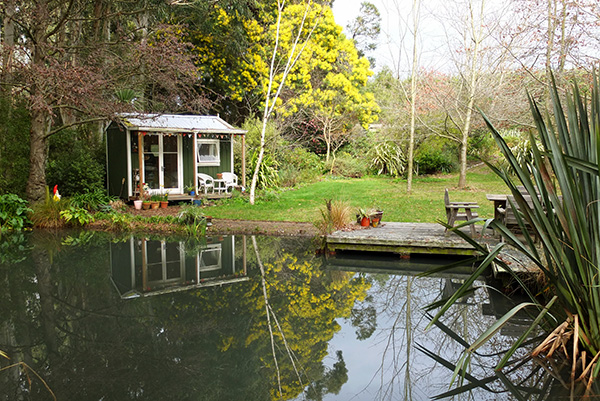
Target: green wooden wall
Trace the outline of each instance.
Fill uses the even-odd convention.
[[[127,147],[126,134],[125,130],[121,130],[114,124],[107,129],[107,178],[108,194],[112,196],[118,196],[126,199],[128,195],[128,184],[131,177],[127,170]],[[122,179],[125,179],[124,184]]]

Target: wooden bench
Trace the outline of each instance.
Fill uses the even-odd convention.
[[[455,222],[463,220],[468,221],[478,217],[478,214],[471,209],[479,208],[476,202],[450,202],[448,189],[445,190],[444,200],[447,218],[447,222],[448,226],[453,227]],[[476,234],[476,232],[474,224],[470,224],[471,234],[473,238]],[[446,230],[447,233],[447,227]]]

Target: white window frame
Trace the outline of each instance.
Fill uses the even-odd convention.
[[[196,154],[197,162],[198,166],[220,166],[221,162],[220,157],[220,141],[217,139],[198,139],[197,142]],[[202,145],[214,145],[216,152],[216,154],[212,160],[201,160],[200,157],[199,150]]]

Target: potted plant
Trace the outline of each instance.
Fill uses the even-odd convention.
[[[146,210],[150,209],[151,205],[150,200],[150,195],[149,188],[148,184],[144,183],[143,182],[142,192],[141,190],[142,206],[144,210]]]
[[[168,197],[169,193],[168,192],[161,194],[160,207],[163,208],[167,208],[168,206]]]
[[[184,189],[185,189],[185,192],[192,196],[195,196],[195,187],[193,185],[189,184],[190,185],[186,185]]]
[[[382,218],[383,211],[382,211],[378,209],[373,209],[370,213],[371,226],[376,227],[379,225]]]
[[[357,215],[357,221],[360,225],[364,227],[368,227],[370,224],[370,216],[368,212],[364,209],[359,207]]]
[[[157,209],[161,206],[160,205],[161,196],[157,194],[153,194],[155,195],[151,195],[150,199],[151,203],[151,208],[153,209]]]

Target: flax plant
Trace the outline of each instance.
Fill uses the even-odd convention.
[[[499,134],[486,118],[487,123],[509,164],[509,170],[492,169],[508,184],[521,212],[519,222],[523,237],[523,241],[499,223],[491,223],[537,265],[548,281],[546,294],[558,296],[557,307],[550,310],[554,315],[562,317],[579,343],[573,345],[586,351],[597,359],[600,349],[600,279],[598,262],[600,258],[600,177],[598,164],[600,153],[600,87],[598,78],[594,77],[591,101],[581,95],[577,86],[566,96],[564,109],[556,85],[551,86],[554,126],[549,115],[544,118],[536,102],[529,98],[531,108],[543,150],[532,147],[534,157],[531,162],[519,163]],[[533,208],[529,207],[525,198],[511,178],[510,172],[531,196]],[[597,376],[600,365],[596,364],[593,375]],[[535,246],[536,237],[540,242],[540,247]],[[532,133],[530,141],[535,142]]]
[[[577,86],[565,98],[563,105],[556,86],[552,85],[552,115],[542,112],[531,96],[529,100],[541,147],[532,146],[532,160],[519,160],[484,114],[484,119],[507,161],[507,167],[490,167],[509,187],[515,200],[516,217],[521,233],[517,235],[497,221],[488,220],[486,224],[501,232],[502,236],[531,260],[545,276],[545,286],[536,294],[497,256],[504,244],[500,244],[491,250],[458,230],[469,221],[452,229],[481,252],[479,268],[450,299],[430,305],[429,310],[441,306],[430,325],[436,324],[438,320],[469,288],[474,279],[493,262],[510,272],[530,296],[532,302],[520,304],[500,319],[474,342],[467,347],[457,364],[453,380],[466,375],[471,355],[495,334],[511,317],[524,308],[539,310],[533,323],[506,354],[495,369],[501,370],[536,327],[541,327],[550,335],[532,352],[532,356],[544,355],[549,358],[559,351],[572,360],[571,391],[579,384],[589,391],[600,371],[600,272],[599,267],[600,251],[600,80],[594,75],[591,99],[582,96]],[[532,197],[529,205],[519,186],[523,186]],[[535,143],[534,134],[530,132],[530,142]]]

